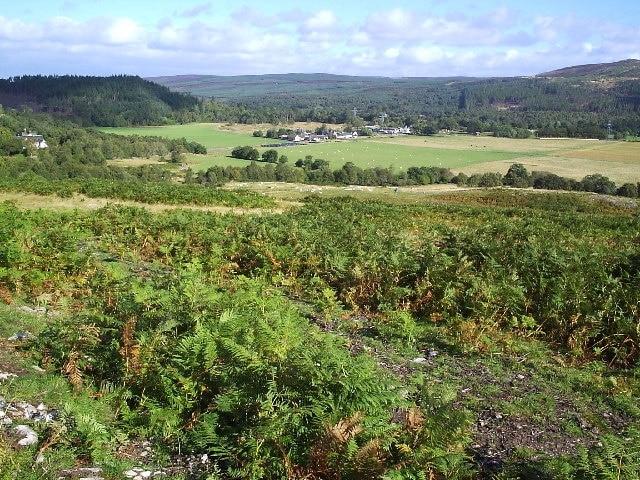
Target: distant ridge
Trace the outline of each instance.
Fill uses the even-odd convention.
[[[185,75],[148,77],[146,80],[162,85],[176,92],[189,93],[197,97],[214,98],[221,101],[230,100],[240,101],[244,99],[268,96],[317,95],[341,95],[348,94],[354,96],[375,91],[386,91],[410,88],[428,88],[438,85],[466,84],[470,82],[488,82],[508,79],[513,80],[521,77],[493,77],[489,78],[465,77],[409,77],[355,76],[319,73],[289,73],[283,74],[245,75],[229,76],[189,74]],[[571,78],[598,78],[616,81],[635,79],[640,79],[640,59],[628,59],[610,63],[591,64],[572,66],[538,74],[533,77],[550,79]]]
[[[463,80],[466,77],[423,77],[399,78],[376,76],[355,76],[321,73],[288,73],[281,74],[247,75],[230,76],[208,75],[186,75],[147,77],[146,80],[162,85],[176,92],[188,93],[200,97],[215,98],[219,100],[255,97],[266,95],[320,95],[328,93],[345,92],[356,94],[373,89],[383,89],[394,88],[400,85],[412,85],[416,86],[425,85]]]
[[[611,63],[589,64],[567,67],[540,74],[536,76],[549,78],[562,77],[566,78],[591,76],[594,77],[605,77],[609,78],[614,77],[618,79],[629,78],[640,78],[640,60],[636,59],[629,59]]]

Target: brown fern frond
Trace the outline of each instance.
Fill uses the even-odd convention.
[[[394,413],[393,422],[401,424],[407,432],[416,432],[422,429],[424,422],[424,415],[418,407],[414,406],[415,407],[397,409]]]
[[[63,374],[65,374],[74,388],[77,389],[81,387],[83,382],[83,375],[81,369],[79,368],[78,361],[79,354],[76,350],[72,350],[69,355],[61,370]]]
[[[357,450],[354,461],[360,471],[373,473],[384,469],[383,456],[380,446],[380,438],[375,438],[370,440]]]
[[[13,299],[10,291],[3,285],[4,286],[0,286],[0,300],[4,301],[7,305],[11,305],[13,303]]]
[[[410,431],[414,432],[419,430],[422,428],[425,419],[423,414],[418,407],[414,406],[407,410],[406,418],[405,423],[405,427]]]
[[[136,329],[137,318],[132,316],[126,320],[122,333],[122,346],[119,351],[119,353],[124,360],[125,368],[127,374],[131,371],[138,375],[141,371],[142,367],[139,360],[140,346],[135,341],[134,337]]]
[[[309,470],[305,472],[311,478],[321,478],[327,480],[339,480],[341,477],[332,464],[330,457],[334,454],[343,450],[346,443],[364,430],[360,424],[364,416],[361,412],[357,412],[351,416],[341,420],[335,425],[326,425],[324,433],[316,442],[312,448],[310,453],[309,464]]]
[[[35,458],[37,463],[41,463],[44,459],[44,453],[53,446],[57,445],[60,442],[67,430],[66,426],[61,423],[55,423],[45,431],[46,437],[41,443],[36,454]]]
[[[99,343],[100,339],[99,337],[100,333],[100,328],[94,324],[85,324],[80,327],[81,332],[84,334],[82,338],[89,344]]]
[[[351,416],[341,420],[336,424],[327,428],[326,432],[329,438],[334,442],[340,444],[344,444],[364,430],[360,424],[364,415],[360,412],[357,412]]]

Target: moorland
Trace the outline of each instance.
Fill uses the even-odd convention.
[[[289,75],[273,78],[171,78],[146,80],[135,77],[18,77],[0,83],[0,480],[24,479],[157,477],[183,479],[637,479],[640,475],[640,242],[638,109],[640,105],[638,60],[574,67],[525,79],[382,79]],[[280,136],[304,132],[327,134],[327,140],[284,145]],[[374,125],[411,126],[412,135],[376,133]],[[358,139],[334,140],[335,132],[355,132]]]

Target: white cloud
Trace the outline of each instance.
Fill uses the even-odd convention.
[[[399,57],[402,51],[398,48],[387,48],[383,53],[384,58],[394,59]]]
[[[234,21],[255,26],[260,28],[273,27],[277,25],[279,20],[278,16],[266,14],[262,11],[244,6],[243,7],[231,13],[231,19]]]
[[[32,41],[41,34],[30,26],[20,21],[0,17],[0,41],[21,41],[19,40]]]
[[[306,31],[332,30],[336,27],[338,23],[338,19],[336,15],[333,11],[329,10],[323,10],[318,12],[317,12],[308,19],[304,21],[303,26]]]
[[[500,7],[487,12],[477,5],[476,13],[437,9],[392,7],[356,17],[349,17],[339,10],[323,7],[316,11],[297,8],[282,11],[240,6],[223,15],[224,9],[210,1],[201,0],[194,7],[175,12],[172,17],[154,20],[155,26],[126,13],[121,17],[97,17],[81,20],[70,12],[43,20],[19,19],[0,16],[0,75],[17,75],[24,66],[36,73],[68,73],[69,69],[87,69],[87,73],[131,73],[143,75],[190,73],[270,73],[319,71],[359,75],[439,75],[503,75],[532,74],[574,64],[638,57],[640,31],[636,24],[579,17],[578,13],[555,16],[550,14],[527,17],[516,6]]]
[[[411,60],[415,61],[421,64],[425,64],[437,62],[447,58],[447,54],[445,52],[441,47],[435,46],[428,47],[419,47],[411,49],[409,53]]]
[[[105,27],[104,37],[108,44],[112,44],[119,45],[132,43],[136,43],[144,39],[145,33],[144,29],[136,22],[129,18],[115,18]]]
[[[387,12],[380,12],[372,13],[367,19],[362,30],[367,33],[372,39],[381,39],[385,40],[396,39],[405,39],[414,37],[416,29],[418,25],[416,22],[416,16],[407,10],[399,7]]]
[[[359,31],[359,32],[352,33],[348,39],[348,44],[355,46],[363,46],[371,44],[372,41],[370,35],[366,32]]]

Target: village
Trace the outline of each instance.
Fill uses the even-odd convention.
[[[373,134],[394,135],[402,135],[411,134],[411,129],[409,126],[399,127],[384,127],[377,125],[366,125],[360,132],[356,131],[341,131],[333,130],[318,134],[310,133],[303,130],[290,133],[286,135],[281,135],[279,138],[287,143],[281,146],[292,145],[296,145],[303,142],[316,143],[332,140],[354,140],[362,136],[369,136],[372,132]]]

